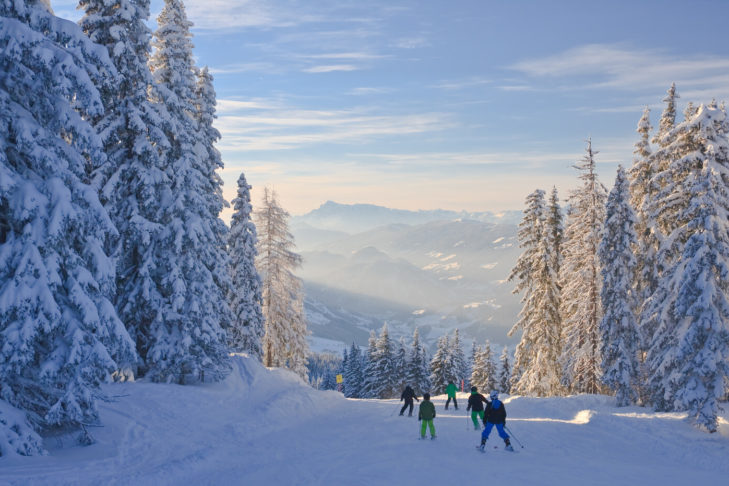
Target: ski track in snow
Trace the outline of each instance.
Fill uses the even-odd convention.
[[[437,440],[420,441],[417,417],[399,417],[399,400],[347,400],[337,393],[314,391],[286,370],[267,370],[248,358],[235,358],[235,370],[223,384],[187,386],[134,383],[107,385],[107,393],[119,397],[110,403],[100,403],[102,427],[91,430],[98,442],[92,446],[58,448],[55,440],[47,441],[51,456],[0,459],[0,485],[243,485],[276,484],[296,485],[465,484],[482,477],[492,484],[557,485],[563,486],[633,484],[647,485],[725,484],[729,469],[729,423],[724,415],[718,434],[706,434],[687,425],[682,414],[662,414],[638,407],[616,408],[611,397],[584,395],[562,398],[504,398],[509,417],[506,424],[524,445],[511,441],[519,454],[506,453],[495,429],[490,436],[485,455],[473,450],[481,439],[465,410],[467,394],[459,394],[460,409],[444,411],[444,396],[435,396]]]

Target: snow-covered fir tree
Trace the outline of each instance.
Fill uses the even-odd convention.
[[[666,96],[663,100],[666,104],[661,116],[658,130],[651,143],[657,145],[657,149],[652,155],[652,169],[650,184],[652,191],[644,209],[655,228],[656,236],[659,240],[658,245],[662,243],[660,237],[671,233],[674,223],[669,210],[667,214],[658,210],[658,205],[664,203],[658,200],[657,193],[667,186],[675,184],[670,179],[671,175],[668,169],[673,160],[680,158],[683,154],[677,154],[671,150],[667,150],[668,146],[673,144],[674,140],[673,130],[676,122],[676,100],[680,98],[673,83],[669,89]],[[658,267],[656,271],[659,275],[662,270],[661,266],[663,262],[657,261]]]
[[[497,374],[490,342],[487,340],[483,348],[479,348],[476,354],[475,361],[471,378],[471,385],[477,387],[480,392],[487,394],[492,390],[497,389]]]
[[[376,388],[379,386],[376,379],[376,374],[374,369],[376,365],[376,361],[375,359],[377,351],[377,336],[374,330],[371,330],[368,342],[368,347],[363,359],[363,372],[362,387],[360,392],[361,398],[372,398],[376,397],[375,392]]]
[[[262,310],[261,278],[255,266],[257,238],[256,227],[252,220],[252,206],[250,200],[250,188],[242,172],[238,179],[238,188],[237,197],[232,201],[234,212],[232,217],[228,244],[231,266],[232,287],[229,296],[230,306],[234,317],[227,331],[229,347],[233,351],[248,353],[262,360],[262,340],[264,333],[264,321]]]
[[[164,126],[170,147],[166,154],[165,171],[171,182],[157,208],[161,232],[159,236],[164,257],[156,260],[155,274],[160,276],[162,301],[156,304],[156,314],[148,325],[138,330],[137,338],[144,363],[144,374],[152,380],[183,383],[220,380],[230,371],[225,329],[231,323],[232,315],[227,300],[229,289],[229,263],[220,232],[220,221],[211,200],[216,198],[220,188],[210,179],[208,154],[200,148],[203,132],[196,118],[195,69],[193,62],[190,28],[182,3],[177,0],[167,0],[157,20],[154,45],[155,51],[150,61],[155,83],[152,92],[157,100],[165,105],[169,115]]]
[[[397,387],[400,379],[396,376],[397,372],[395,358],[393,351],[393,343],[389,336],[389,330],[386,322],[381,329],[375,345],[375,351],[371,358],[371,365],[369,378],[371,383],[370,392],[374,398],[392,398],[399,394]]]
[[[649,120],[650,110],[646,107],[638,123],[637,130],[640,138],[635,145],[633,165],[628,172],[630,182],[631,204],[635,212],[636,217],[635,230],[638,241],[635,251],[636,259],[635,297],[638,305],[637,312],[642,315],[642,306],[653,293],[658,283],[658,268],[656,260],[660,234],[653,221],[648,216],[649,207],[653,200],[658,188],[654,186],[653,177],[659,172],[658,159],[653,156],[649,139],[652,128]],[[640,339],[640,365],[642,370],[642,365],[648,338],[641,330]]]
[[[469,380],[467,388],[470,388],[472,385],[470,380],[473,375],[474,370],[478,352],[481,350],[474,339],[473,339],[470,353],[468,357],[468,365],[467,376]]]
[[[502,393],[511,394],[511,379],[512,381],[511,365],[509,359],[509,352],[507,347],[505,346],[499,359],[499,366],[498,379],[499,391]]]
[[[650,371],[654,405],[661,410],[687,410],[690,420],[712,432],[717,430],[719,402],[724,396],[729,375],[729,234],[729,142],[726,131],[726,113],[714,105],[700,105],[694,117],[678,125],[666,136],[674,142],[664,148],[666,153],[677,155],[667,169],[674,184],[665,186],[658,195],[659,200],[674,203],[674,228],[663,241],[657,257],[665,263],[665,269],[658,287],[648,304],[648,315],[655,319],[653,335],[647,358]]]
[[[451,367],[449,379],[453,381],[460,390],[461,383],[466,381],[468,378],[468,365],[464,354],[460,337],[459,329],[455,329],[453,338],[451,342],[450,358],[451,360]]]
[[[289,213],[279,205],[275,191],[265,187],[260,208],[253,213],[258,233],[258,256],[256,260],[256,266],[262,278],[262,308],[265,324],[265,331],[263,339],[263,364],[269,367],[287,367],[304,377],[306,372],[305,365],[308,346],[306,339],[308,332],[303,309],[303,285],[301,280],[292,272],[301,265],[301,256],[294,251],[295,245],[294,238],[288,228]]]
[[[522,301],[523,306],[517,322],[508,333],[509,337],[521,329],[523,333],[515,354],[515,367],[520,373],[513,383],[514,393],[539,396],[550,396],[562,393],[560,362],[561,324],[559,309],[560,303],[557,272],[554,267],[559,261],[551,246],[555,241],[560,227],[559,218],[546,208],[543,190],[537,190],[527,196],[523,219],[520,225],[518,236],[523,251],[510,275],[509,280],[518,280],[514,291],[523,293]],[[553,226],[548,224],[550,219],[554,220]]]
[[[206,66],[202,70],[193,69],[196,76],[194,107],[194,118],[197,123],[197,142],[195,148],[203,162],[200,170],[204,176],[200,199],[204,202],[206,211],[199,210],[199,218],[205,231],[204,235],[209,246],[207,262],[211,265],[210,273],[216,286],[222,290],[224,300],[215,303],[213,311],[219,314],[223,325],[230,325],[233,318],[228,305],[227,297],[233,289],[228,251],[229,229],[219,216],[224,208],[231,207],[222,195],[223,181],[217,171],[225,168],[220,153],[214,145],[221,137],[220,133],[213,125],[216,118],[216,95],[213,83],[213,78]]]
[[[95,129],[101,138],[106,157],[94,163],[93,181],[100,194],[100,198],[118,231],[118,236],[106,240],[106,249],[117,261],[117,288],[116,307],[119,315],[135,341],[139,351],[144,358],[149,348],[148,336],[153,322],[163,319],[160,313],[168,290],[163,283],[164,272],[156,270],[166,263],[168,242],[163,241],[165,221],[159,202],[171,199],[173,181],[167,171],[166,155],[169,143],[163,130],[168,119],[166,107],[150,100],[148,94],[154,83],[148,65],[151,33],[145,23],[149,16],[149,1],[141,0],[83,0],[78,5],[85,13],[79,24],[91,40],[105,48],[118,73],[115,84],[99,87],[106,113],[93,118]],[[123,376],[131,375],[130,363],[121,363]]]
[[[668,143],[664,138],[668,133],[672,131],[675,125],[676,117],[676,100],[680,98],[676,89],[675,83],[672,83],[662,101],[666,104],[661,116],[657,132],[652,140],[652,143],[664,148]],[[665,166],[659,167],[660,170],[665,169],[666,164],[662,164]]]
[[[413,334],[413,338],[408,357],[406,381],[420,396],[431,389],[429,365],[424,347],[420,342],[419,330],[417,327]]]
[[[112,305],[115,283],[114,263],[104,250],[104,242],[117,233],[91,184],[87,167],[100,165],[104,158],[102,143],[88,120],[103,115],[103,103],[97,87],[112,82],[114,69],[104,48],[92,43],[77,25],[54,16],[44,2],[0,0],[0,398],[27,413],[31,424],[39,431],[54,429],[73,430],[98,421],[96,400],[101,394],[99,387],[120,364],[135,361],[134,345]],[[19,454],[39,453],[40,445],[20,427],[14,449]],[[0,435],[4,435],[9,422],[0,426]],[[89,437],[83,433],[80,439],[88,442]]]
[[[490,341],[487,340],[483,349],[483,361],[487,377],[485,385],[487,390],[496,390],[498,383],[498,376],[497,369]]]
[[[624,169],[619,165],[614,186],[607,199],[605,225],[598,253],[601,266],[602,283],[601,298],[603,317],[600,324],[603,382],[615,392],[618,406],[626,406],[637,402],[637,384],[639,377],[639,361],[640,340],[636,315],[637,301],[635,292],[636,268],[635,250],[638,246],[638,240],[635,232],[636,217],[630,203],[630,188]]]
[[[485,372],[485,367],[482,359],[483,355],[482,349],[474,344],[473,355],[473,364],[471,374],[469,380],[471,386],[475,386],[482,392],[486,390],[485,385],[487,382],[487,378]]]
[[[402,335],[395,345],[394,357],[396,382],[395,386],[395,390],[403,390],[407,382],[408,355],[404,337]]]
[[[605,218],[605,203],[608,190],[598,181],[595,166],[594,152],[589,139],[585,156],[575,167],[580,173],[581,187],[571,193],[569,200],[570,210],[567,215],[560,280],[562,284],[560,313],[562,321],[562,347],[563,381],[570,391],[578,393],[598,393],[602,391],[600,344],[601,339],[599,326],[602,318],[602,311],[600,298],[601,286],[600,266],[597,253]]]
[[[436,351],[430,363],[430,373],[431,391],[435,394],[445,393],[445,389],[452,376],[452,365],[450,339],[447,335],[438,339]]]
[[[352,343],[347,358],[345,368],[343,372],[344,390],[345,396],[349,398],[363,398],[362,393],[361,395],[363,384],[363,365],[361,349],[354,343]]]
[[[552,261],[551,266],[553,272],[558,276],[562,261],[562,242],[564,238],[564,233],[562,209],[559,202],[558,191],[554,186],[549,199],[547,211],[546,230],[546,235],[548,239],[547,248],[550,253]],[[557,287],[559,293],[559,281]],[[557,298],[560,297],[558,292]]]

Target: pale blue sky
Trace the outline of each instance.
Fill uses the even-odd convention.
[[[675,80],[683,104],[729,99],[729,0],[658,1],[618,0],[595,2],[583,1],[301,0],[186,0],[199,65],[208,65],[214,74],[217,93],[226,198],[231,199],[241,170],[254,187],[254,203],[263,185],[274,185],[285,208],[295,214],[307,212],[329,199],[344,203],[369,203],[407,209],[501,210],[522,208],[524,197],[536,188],[558,187],[563,198],[577,183],[573,164],[582,156],[586,138],[591,135],[602,182],[611,187],[617,164],[631,165],[636,124],[645,105],[652,107],[652,122],[656,126],[665,91]],[[78,19],[74,0],[51,0],[58,15]],[[161,8],[162,0],[152,0],[152,21]]]

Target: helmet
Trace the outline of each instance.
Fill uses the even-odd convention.
[[[473,393],[477,393],[477,387],[473,386],[472,388],[471,386],[471,392]]]
[[[490,398],[493,400],[497,399],[499,394],[498,391],[494,390],[490,392]]]

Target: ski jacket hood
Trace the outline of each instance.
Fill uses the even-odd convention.
[[[501,401],[497,399],[487,403],[486,409],[484,413],[484,423],[489,422],[495,424],[501,424],[505,423],[506,415],[505,407]]]

